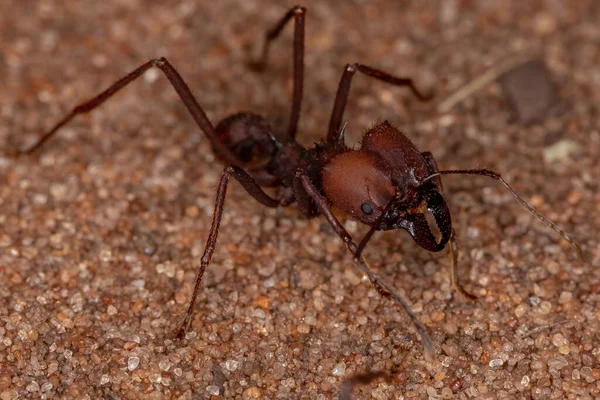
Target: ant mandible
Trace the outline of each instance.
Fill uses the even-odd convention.
[[[528,205],[503,179],[499,173],[484,169],[456,170],[439,170],[431,153],[419,151],[403,133],[386,121],[378,124],[364,134],[360,150],[345,146],[342,119],[353,77],[357,71],[369,77],[394,85],[408,87],[419,100],[425,101],[432,98],[421,93],[411,79],[398,77],[362,64],[350,64],[345,66],[337,91],[330,119],[326,141],[309,148],[302,147],[295,139],[302,101],[303,83],[305,7],[294,6],[266,33],[261,55],[253,65],[259,69],[265,66],[272,41],[278,37],[287,23],[294,19],[293,60],[293,98],[287,133],[279,140],[272,134],[269,123],[262,117],[250,112],[242,112],[226,118],[214,127],[180,75],[166,58],[152,59],[119,80],[102,93],[76,107],[32,146],[20,153],[34,153],[61,128],[77,115],[91,111],[152,67],[157,67],[164,73],[198,125],[208,138],[216,155],[226,164],[218,185],[214,213],[210,230],[186,315],[178,330],[178,336],[183,337],[189,327],[203,275],[210,262],[216,245],[229,180],[231,176],[258,202],[268,207],[286,206],[296,203],[302,215],[308,219],[323,214],[352,254],[355,265],[363,271],[381,295],[392,296],[399,301],[413,322],[421,338],[427,359],[433,359],[434,348],[425,328],[402,297],[388,284],[371,270],[362,257],[363,250],[375,231],[401,228],[407,231],[418,245],[431,252],[441,251],[448,243],[451,256],[451,282],[458,291],[469,298],[475,298],[463,290],[458,280],[457,266],[457,246],[449,210],[442,194],[441,175],[458,174],[487,176],[499,182],[531,213],[569,242],[583,259],[583,254],[577,243],[560,228]],[[357,244],[331,210],[335,207],[371,228]],[[434,235],[426,218],[426,211],[432,215],[440,235],[439,239]],[[265,193],[262,187],[278,189],[275,198]]]

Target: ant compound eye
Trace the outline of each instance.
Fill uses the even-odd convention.
[[[361,205],[361,209],[364,214],[369,215],[373,213],[373,209],[371,205],[368,203],[364,203]]]

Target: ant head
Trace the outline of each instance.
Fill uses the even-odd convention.
[[[349,150],[333,157],[323,169],[323,190],[332,204],[357,220],[378,230],[405,229],[420,246],[430,251],[441,251],[448,241],[452,230],[449,210],[434,181],[425,179],[433,173],[432,168],[421,154],[405,136],[386,121],[377,125],[364,135],[361,150]],[[441,234],[440,241],[436,240],[427,221],[426,212],[431,213]]]

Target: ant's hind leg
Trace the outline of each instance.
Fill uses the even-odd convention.
[[[252,197],[262,204],[268,207],[278,207],[279,201],[267,195],[247,172],[240,168],[229,164],[225,168],[218,185],[215,205],[211,227],[209,233],[201,260],[201,264],[196,276],[193,293],[187,310],[186,315],[177,332],[177,337],[183,338],[188,330],[204,273],[212,258],[216,244],[224,207],[227,189],[230,176],[233,176]]]
[[[50,139],[65,125],[78,115],[90,112],[110,98],[120,90],[139,77],[150,68],[155,67],[159,68],[168,79],[173,87],[200,128],[206,135],[210,141],[215,152],[219,157],[229,164],[235,165],[239,164],[237,157],[219,139],[212,124],[199,104],[193,95],[190,89],[181,76],[169,62],[166,58],[159,58],[150,60],[139,67],[116,82],[107,89],[91,99],[78,105],[68,114],[38,139],[39,140],[26,150],[21,151],[21,153],[30,154],[38,150],[44,143]]]
[[[294,30],[293,67],[293,94],[292,105],[286,140],[290,141],[294,140],[296,134],[300,113],[303,91],[304,50],[305,20],[306,8],[299,6],[295,6],[288,11],[278,22],[278,23],[266,32],[261,54],[258,60],[254,60],[250,63],[253,68],[258,69],[263,69],[267,62],[270,46],[274,40],[278,37],[288,21],[294,18],[295,26]]]
[[[368,76],[396,86],[408,86],[416,97],[422,101],[428,101],[432,99],[432,95],[423,94],[415,85],[412,79],[397,77],[380,70],[361,64],[356,63],[346,65],[339,83],[330,120],[327,139],[327,143],[333,143],[337,141],[341,130],[341,123],[345,108],[347,104],[351,83],[354,74],[358,71]]]

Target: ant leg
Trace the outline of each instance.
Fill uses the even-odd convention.
[[[459,248],[454,229],[452,229],[448,247],[449,251],[450,259],[450,277],[452,286],[465,298],[470,301],[476,301],[477,297],[466,291],[462,286],[459,281],[458,268],[458,248]]]
[[[396,77],[385,72],[365,65],[354,63],[356,64],[347,64],[345,68],[339,83],[333,108],[330,119],[327,140],[328,143],[335,143],[338,139],[342,118],[347,103],[352,79],[356,71],[358,71],[368,76],[396,86],[408,86],[416,97],[422,101],[429,101],[434,96],[422,94],[416,87],[411,78],[402,78]]]
[[[343,240],[347,247],[354,257],[353,259],[354,263],[361,271],[367,275],[370,281],[377,291],[383,296],[391,296],[400,303],[413,323],[420,337],[424,347],[425,357],[428,361],[433,361],[435,353],[433,344],[425,328],[418,318],[412,311],[409,305],[397,291],[385,281],[374,273],[369,267],[364,259],[358,252],[358,247],[354,242],[351,235],[347,232],[341,223],[335,216],[332,211],[327,200],[312,183],[306,174],[299,174],[295,177],[300,180],[303,188],[311,199],[314,201],[339,237]]]
[[[177,332],[177,337],[184,338],[190,323],[197,297],[204,273],[212,258],[216,244],[224,207],[227,188],[230,176],[234,177],[252,197],[262,204],[268,207],[278,207],[279,201],[268,196],[260,187],[249,174],[239,167],[228,165],[225,168],[218,185],[215,205],[212,223],[201,260],[201,265],[197,273],[193,292],[186,315]]]
[[[261,56],[258,60],[253,62],[251,65],[257,69],[264,69],[268,56],[270,46],[273,40],[278,37],[286,24],[293,17],[295,24],[294,30],[293,67],[293,96],[291,112],[288,128],[287,137],[287,141],[294,141],[300,114],[301,104],[303,93],[304,44],[305,21],[306,7],[296,6],[287,12],[275,26],[266,32]]]
[[[470,170],[450,170],[438,171],[425,179],[422,183],[428,180],[436,177],[442,175],[458,174],[463,175],[476,175],[489,177],[501,183],[505,188],[521,205],[527,209],[529,213],[533,215],[558,234],[573,247],[581,261],[584,263],[586,262],[585,256],[581,248],[577,242],[561,228],[556,224],[545,217],[531,206],[522,198],[515,191],[502,177],[499,173],[491,170],[483,169],[474,169]]]
[[[450,236],[448,249],[450,258],[450,277],[451,283],[455,290],[461,294],[465,298],[470,301],[474,301],[478,298],[466,291],[459,282],[458,267],[458,252],[459,248],[454,229],[452,229]],[[420,154],[425,158],[430,175],[431,174],[439,173],[439,169],[435,160],[431,152],[424,152]],[[435,185],[439,188],[440,193],[444,192],[440,175],[434,178]]]
[[[30,154],[36,151],[47,141],[61,128],[74,118],[75,116],[89,112],[99,106],[111,97],[121,89],[139,77],[150,68],[155,67],[159,68],[166,76],[177,93],[200,128],[206,135],[210,141],[216,154],[227,163],[235,165],[239,163],[235,154],[230,151],[219,139],[212,124],[209,120],[202,108],[194,97],[191,91],[181,76],[173,67],[165,57],[157,59],[153,59],[145,63],[124,77],[120,79],[107,89],[92,99],[78,105],[67,115],[42,136],[37,142],[28,149],[21,152],[23,153]]]

